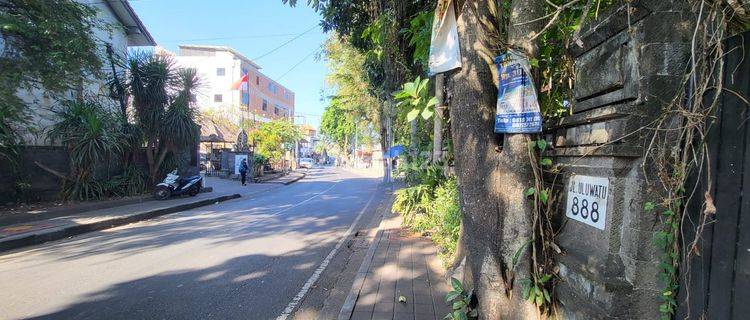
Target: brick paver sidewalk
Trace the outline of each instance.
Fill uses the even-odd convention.
[[[437,255],[437,249],[429,239],[416,236],[399,227],[402,220],[398,217],[392,217],[381,224],[381,231],[373,244],[377,246],[358,294],[350,319],[356,320],[365,319],[369,320],[392,319],[396,320],[405,319],[442,319],[451,311],[444,299],[450,287],[441,263]],[[398,301],[400,297],[406,298],[405,302]]]

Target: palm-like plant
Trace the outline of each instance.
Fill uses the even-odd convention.
[[[132,55],[130,59],[127,86],[132,97],[132,103],[137,124],[146,148],[146,156],[149,167],[149,176],[151,184],[157,180],[165,161],[170,153],[176,153],[193,143],[199,134],[195,118],[194,106],[191,98],[199,85],[198,73],[193,69],[176,69],[170,57],[143,53],[137,53]]]
[[[101,198],[104,194],[104,190],[101,184],[96,180],[95,173],[98,165],[106,162],[121,152],[123,139],[121,127],[113,124],[117,122],[117,117],[111,112],[96,101],[69,101],[62,104],[62,108],[56,111],[59,121],[53,125],[48,133],[48,137],[54,142],[59,142],[67,147],[70,157],[70,176],[64,180],[63,197],[69,199],[87,200]]]

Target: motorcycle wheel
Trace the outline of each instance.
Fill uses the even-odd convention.
[[[200,187],[196,185],[197,186],[194,186],[189,190],[188,195],[192,197],[198,195],[200,191]]]
[[[160,200],[164,200],[170,197],[171,196],[171,192],[168,188],[164,187],[157,187],[154,192],[154,195],[155,199]]]

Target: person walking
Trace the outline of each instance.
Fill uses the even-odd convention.
[[[244,187],[246,184],[246,180],[248,169],[248,164],[246,159],[243,159],[240,166],[239,170],[241,177],[241,182]]]

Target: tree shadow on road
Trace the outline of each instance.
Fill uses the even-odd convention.
[[[350,179],[336,185],[329,191],[323,194],[317,194],[328,187],[317,190],[290,194],[281,205],[278,199],[259,198],[248,202],[240,199],[202,208],[165,216],[145,222],[93,233],[76,238],[39,246],[22,252],[6,256],[0,256],[0,263],[11,263],[21,265],[38,260],[41,256],[47,259],[51,258],[57,261],[72,261],[92,256],[106,254],[111,261],[154,249],[177,245],[190,241],[199,241],[211,246],[227,245],[272,236],[301,235],[324,242],[333,234],[342,233],[347,229],[362,207],[367,203],[370,193],[375,191],[376,186],[371,179]]]
[[[315,250],[298,250],[280,257],[264,255],[248,255],[231,259],[219,265],[198,270],[187,270],[165,273],[116,284],[97,292],[91,293],[58,311],[34,317],[29,319],[242,319],[272,319],[280,314],[299,288],[286,286],[289,282],[296,283],[303,283],[310,272],[298,272],[300,268],[311,272],[319,258]],[[276,265],[280,258],[288,261],[282,265]],[[272,281],[274,284],[265,284],[264,281]]]

